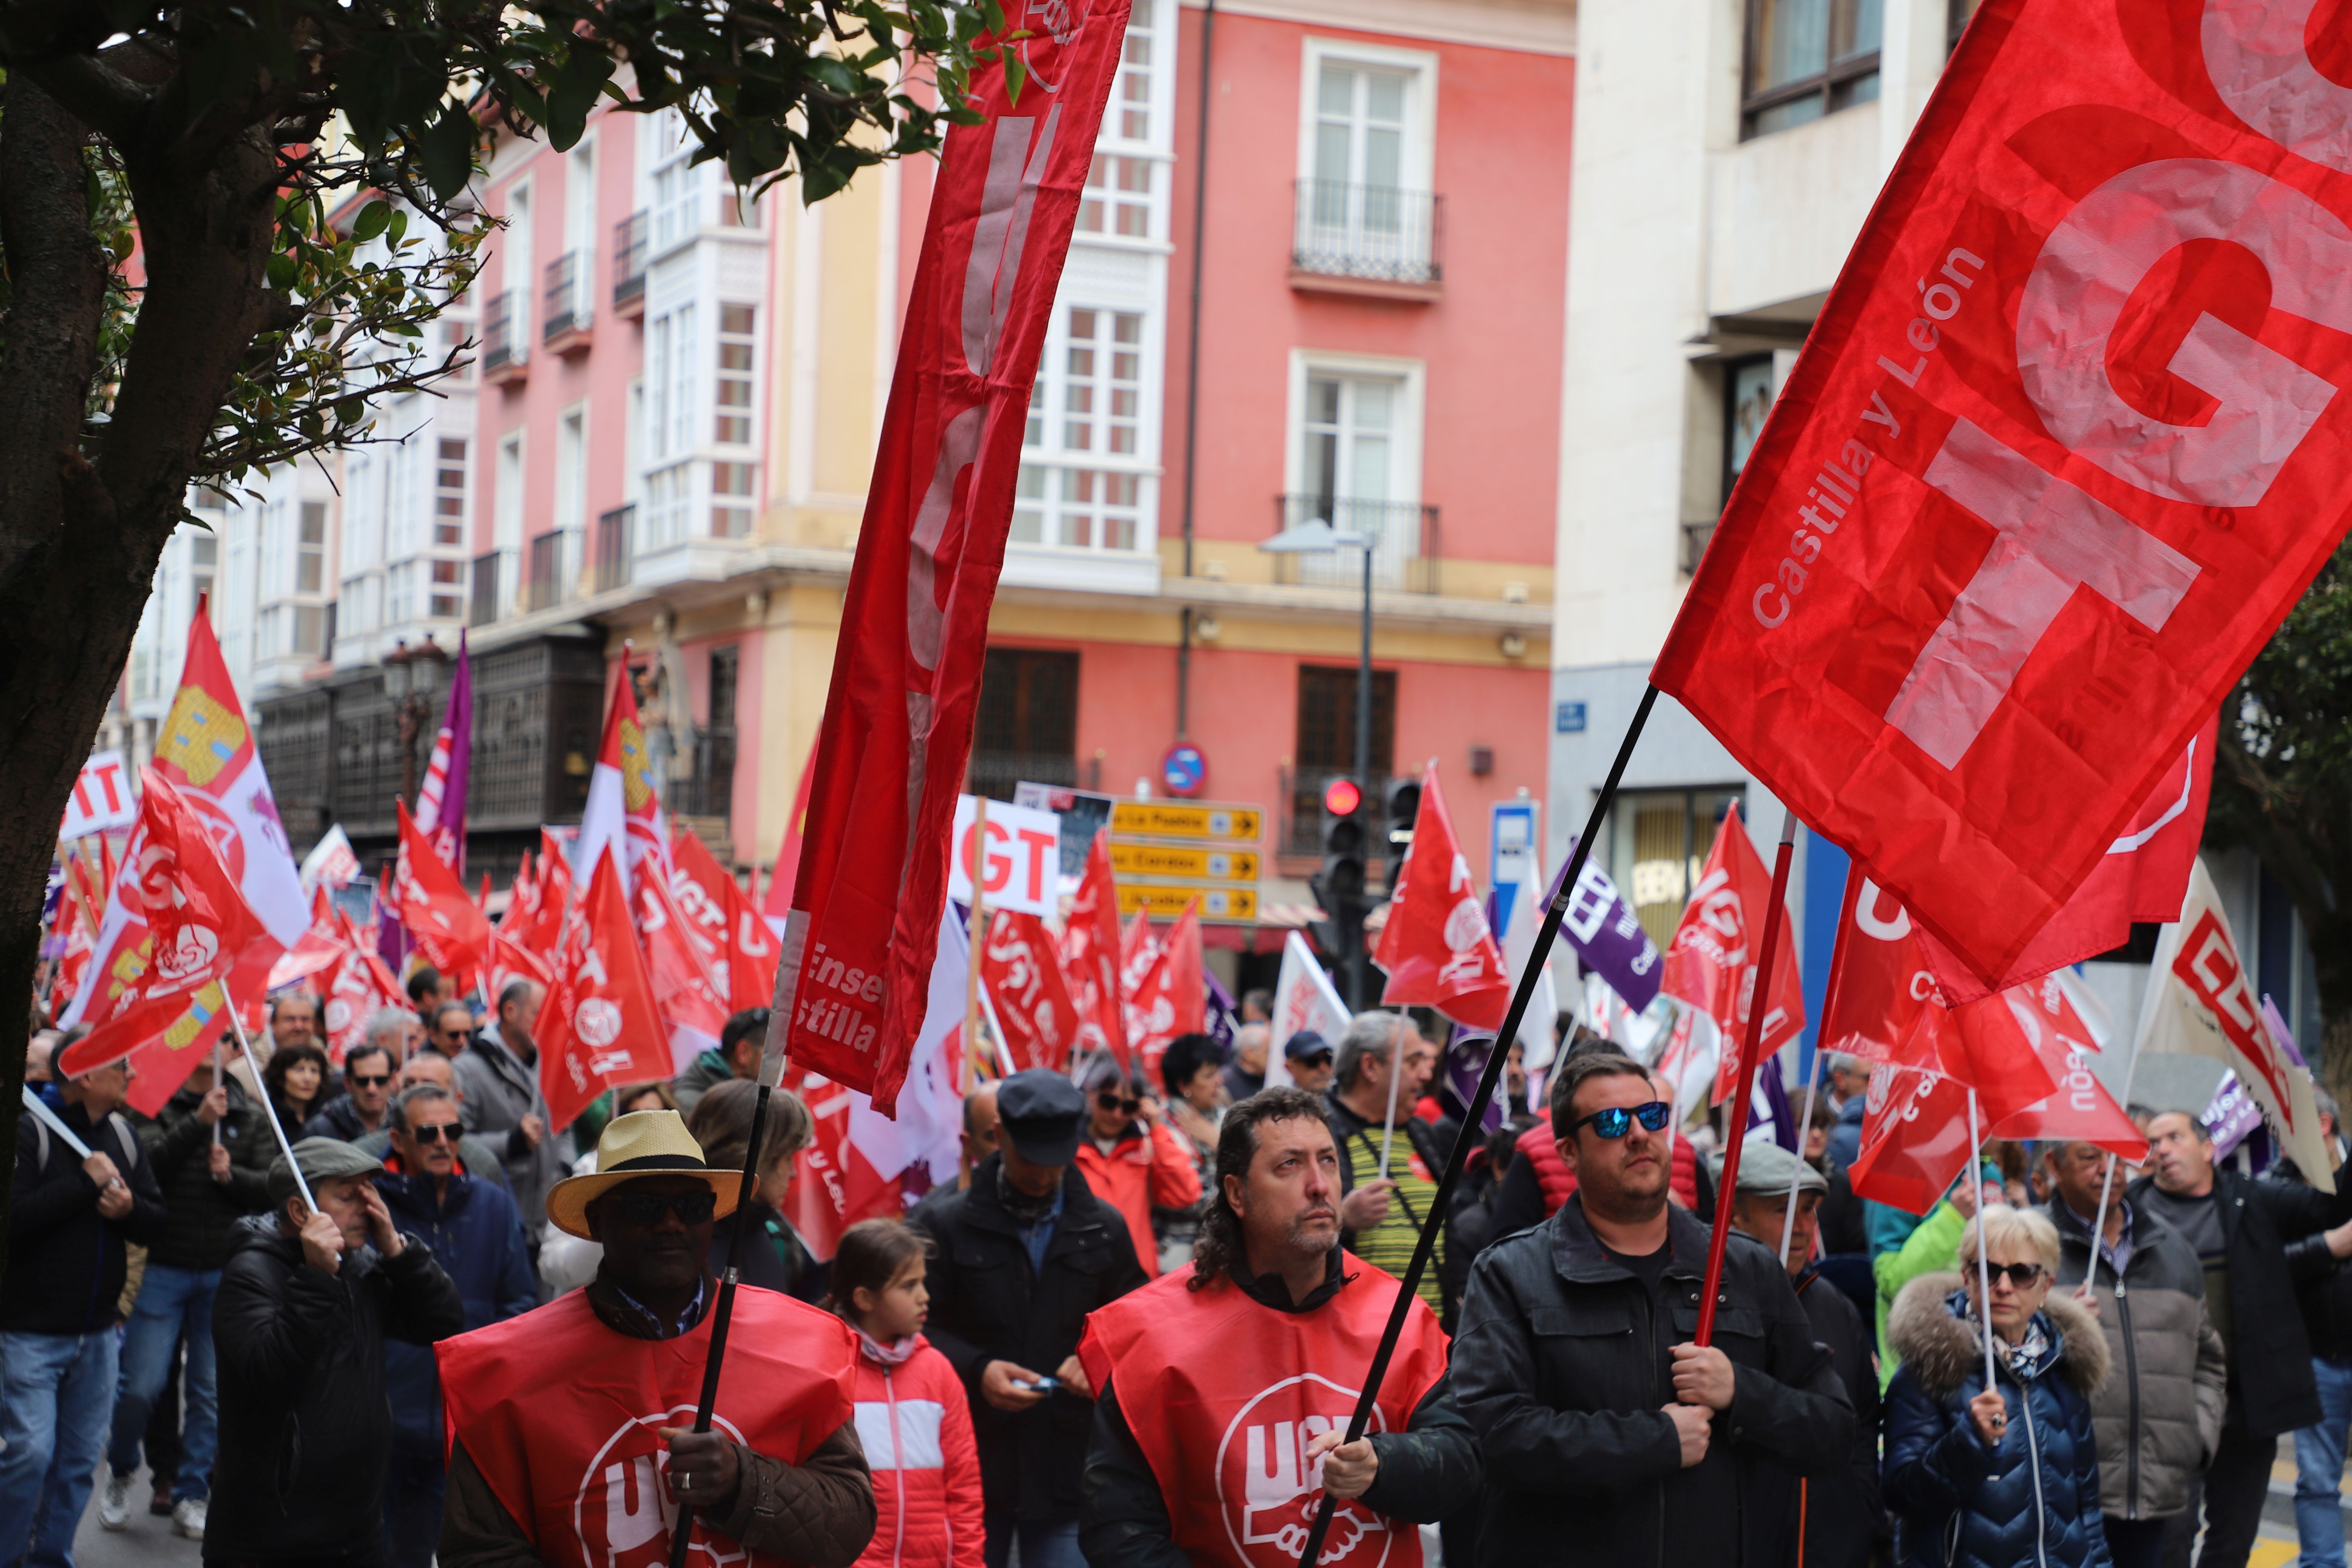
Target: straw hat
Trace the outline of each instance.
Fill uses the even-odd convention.
[[[718,1200],[716,1217],[724,1217],[735,1209],[740,1184],[740,1173],[716,1171],[707,1164],[701,1149],[677,1111],[665,1109],[633,1112],[614,1118],[603,1131],[596,1149],[596,1172],[562,1179],[547,1194],[548,1219],[559,1229],[573,1237],[592,1240],[585,1212],[589,1204],[614,1186],[644,1176],[687,1175],[705,1181]]]

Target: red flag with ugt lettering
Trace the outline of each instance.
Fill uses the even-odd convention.
[[[323,1031],[331,1060],[340,1066],[351,1047],[364,1038],[368,1024],[381,1009],[408,1007],[409,1001],[394,973],[379,955],[373,942],[362,941],[348,917],[338,909],[334,915],[342,949],[341,959],[324,976]]]
[[[1017,1069],[1042,1068],[1065,1070],[1079,1043],[1078,1019],[1062,970],[1054,939],[1039,916],[1019,911],[994,911],[982,945],[981,976]]]
[[[1771,878],[1746,834],[1736,805],[1724,816],[1697,885],[1664,957],[1661,990],[1708,1015],[1723,1037],[1712,1101],[1720,1102],[1736,1087],[1756,984],[1757,953],[1770,901]],[[1805,1013],[1792,943],[1785,939],[1779,944],[1759,1047],[1761,1059],[1767,1059],[1804,1026]]]
[[[1381,995],[1382,1005],[1428,1005],[1473,1028],[1498,1029],[1508,1005],[1510,981],[1443,800],[1434,760],[1425,765],[1412,839],[1396,879],[1388,917],[1372,957],[1388,976]]]
[[[57,1076],[70,1078],[126,1057],[134,1058],[131,1103],[152,1117],[178,1089],[202,1056],[201,1046],[222,1023],[217,1015],[218,984],[254,944],[269,937],[223,862],[205,824],[174,785],[153,768],[142,769],[141,812],[112,896],[143,929],[147,939],[139,949],[123,956],[88,988],[92,1001],[80,1016],[92,1031],[59,1054]]]
[[[489,947],[489,923],[449,865],[442,861],[431,837],[418,828],[403,801],[396,803],[400,844],[394,892],[396,911],[404,928],[437,971],[458,978],[459,992],[470,991],[478,982]]]
[[[1873,883],[1858,862],[1850,865],[1826,991],[1821,1038],[1825,1048],[1875,1062],[1933,1069],[1938,1067],[1937,1038],[1948,1016],[1937,979],[1927,963],[1918,929],[1903,908]]]
[[[1653,676],[1802,819],[1868,865],[1872,877],[1988,984],[2005,979],[2151,795],[2344,533],[2352,498],[2352,143],[2337,88],[2306,56],[2302,7],[2158,0],[1986,0],[1958,46],[1821,314],[1727,506]]]
[[[1859,1154],[1849,1173],[1855,1194],[1923,1216],[1937,1204],[1969,1163],[1970,1149],[1966,1086],[1937,1073],[1916,1068],[1883,1067],[1871,1075]]]
[[[1121,940],[1118,920],[1115,874],[1109,859],[1107,829],[1100,829],[1090,846],[1087,866],[1065,926],[1064,954],[1068,988],[1080,1019],[1081,1044],[1088,1050],[1108,1050],[1124,1068],[1129,1061],[1121,985]]]
[[[1075,0],[1032,13],[1000,60],[972,71],[965,100],[981,121],[947,131],[850,583],[815,758],[804,838],[780,959],[770,1054],[869,1092],[877,1110],[891,1113],[922,1018],[946,889],[950,827],[971,745],[989,614],[1003,561],[1034,374],[1109,87],[1122,52],[1129,0]],[[1025,68],[1019,83],[1008,83],[1004,60],[1017,54]]]
[[[1205,1023],[1205,991],[1199,916],[1200,899],[1196,894],[1186,905],[1131,993],[1127,1005],[1129,1037],[1149,1082],[1170,1042],[1182,1034],[1201,1032]]]
[[[621,1083],[667,1079],[674,1070],[653,987],[633,928],[615,861],[625,850],[617,841],[600,853],[585,892],[569,912],[539,1026],[541,1085],[549,1108],[550,1132],[567,1127],[604,1089]]]
[[[2146,1158],[2147,1141],[2089,1068],[2086,1058],[2097,1050],[2090,1029],[2073,1005],[2058,977],[2053,974],[2032,985],[2014,988],[2000,997],[2054,1083],[2052,1094],[2008,1115],[1989,1130],[1989,1135],[2021,1141],[2063,1140],[2091,1142],[2131,1163]]]
[[[717,947],[710,971],[722,980],[729,1013],[768,1005],[773,992],[776,939],[743,889],[719,866],[698,835],[682,830],[673,830],[671,889],[680,912]]]
[[[723,971],[713,972],[713,960],[724,963],[719,939],[697,931],[679,909],[661,876],[645,873],[636,879],[635,913],[655,996],[664,1022],[676,1070],[682,1073],[702,1051],[716,1049],[729,1016]],[[656,868],[648,865],[640,868],[650,873]]]

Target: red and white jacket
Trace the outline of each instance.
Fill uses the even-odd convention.
[[[963,1386],[949,1361],[918,1334],[912,1354],[895,1366],[877,1359],[870,1341],[862,1335],[855,1378],[855,1423],[872,1478],[877,1512],[877,1530],[856,1568],[983,1568],[984,1512],[974,1430]]]
[[[1203,1189],[1186,1139],[1173,1128],[1139,1121],[1132,1122],[1108,1155],[1103,1152],[1089,1131],[1081,1139],[1076,1161],[1092,1194],[1119,1211],[1128,1224],[1139,1260],[1148,1279],[1160,1276],[1158,1249],[1151,1225],[1151,1208],[1184,1208],[1201,1200]]]

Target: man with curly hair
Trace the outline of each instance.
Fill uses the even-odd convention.
[[[1080,1543],[1091,1568],[1291,1567],[1326,1492],[1338,1503],[1320,1563],[1352,1568],[1419,1568],[1420,1524],[1475,1503],[1481,1473],[1473,1436],[1447,1390],[1445,1338],[1427,1304],[1412,1300],[1365,1438],[1345,1443],[1345,1429],[1399,1289],[1398,1280],[1339,1247],[1340,1159],[1318,1096],[1292,1087],[1257,1093],[1228,1112],[1218,1140],[1214,1186],[1192,1263],[1092,1314],[1078,1354],[1097,1394],[1085,1475]]]

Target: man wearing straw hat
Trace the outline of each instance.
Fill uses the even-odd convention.
[[[212,1316],[219,1385],[219,1453],[203,1547],[207,1563],[373,1563],[383,1549],[382,1486],[393,1438],[384,1373],[384,1341],[428,1343],[463,1329],[464,1307],[457,1288],[421,1240],[398,1232],[372,1183],[383,1165],[340,1140],[304,1138],[273,1163],[267,1178],[273,1211],[236,1222]]]
[[[713,1224],[736,1206],[740,1173],[711,1169],[677,1112],[661,1109],[616,1117],[598,1139],[596,1173],[559,1182],[546,1200],[551,1224],[604,1247],[597,1276],[586,1286],[530,1313],[444,1342],[437,1348],[451,1447],[438,1560],[446,1568],[535,1563],[595,1568],[648,1568],[669,1561],[669,1531],[681,1503],[695,1508],[694,1547],[703,1562],[784,1561],[812,1568],[849,1568],[872,1537],[877,1517],[871,1481],[853,1422],[854,1333],[840,1319],[772,1291],[742,1286],[736,1298],[710,1433],[690,1430],[709,1352],[718,1285],[708,1269]]]

